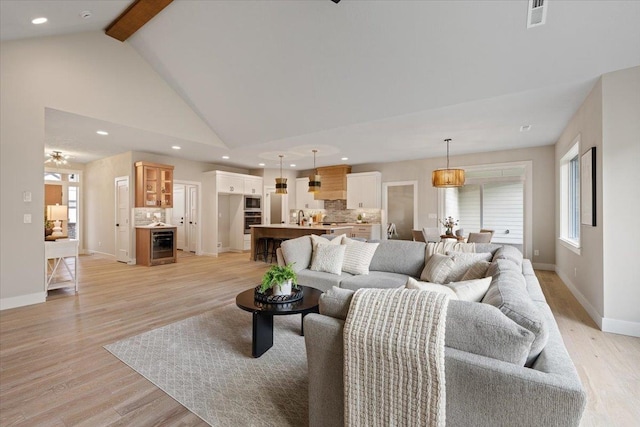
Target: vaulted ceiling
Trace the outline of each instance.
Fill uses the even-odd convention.
[[[175,155],[254,169],[263,161],[271,168],[281,152],[301,170],[312,166],[311,148],[319,148],[318,165],[341,163],[344,156],[352,164],[442,156],[444,152],[443,138],[452,138],[452,155],[553,144],[601,74],[640,64],[640,1],[581,2],[549,0],[546,25],[526,29],[528,1],[366,1],[344,0],[337,4],[327,0],[299,1],[174,1],[127,41],[174,88],[224,142],[228,148],[195,147]],[[121,1],[2,1],[2,40],[103,28],[129,4]],[[48,142],[65,134],[65,114],[49,115],[63,122],[48,126]],[[47,29],[34,29],[29,22],[34,16],[56,12]],[[91,9],[93,22],[78,22],[78,13]],[[529,132],[520,132],[521,125],[531,125]]]

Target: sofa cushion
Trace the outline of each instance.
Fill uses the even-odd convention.
[[[356,290],[362,288],[397,288],[406,284],[408,276],[403,274],[389,272],[375,271],[370,271],[370,274],[366,275],[354,275],[346,278],[339,283],[341,288]]]
[[[459,300],[454,300],[449,302],[446,321],[445,346],[523,366],[529,354],[534,337],[533,333],[515,322],[506,316],[498,309],[490,305]]]
[[[506,259],[498,259],[492,261],[486,273],[487,276],[495,276],[501,272],[510,271],[514,272],[521,275],[521,270],[516,263],[510,260]]]
[[[308,268],[297,273],[298,277],[298,283],[305,286],[309,286],[320,290],[324,292],[334,286],[339,286],[342,281],[353,276],[349,273],[343,272],[339,275],[331,274],[324,272],[313,271]]]
[[[463,281],[455,282],[451,282],[445,285],[453,290],[457,296],[457,299],[473,302],[481,302],[491,283],[492,277],[486,277],[486,278]]]
[[[447,253],[447,255],[452,256],[454,262],[454,266],[449,274],[447,278],[447,282],[456,281],[461,281],[467,271],[475,264],[482,261],[486,261],[487,262],[491,260],[491,253],[476,253],[456,252],[452,251]]]
[[[352,299],[355,291],[347,289],[343,289],[335,286],[333,286],[321,295],[319,301],[319,313],[325,315],[344,320],[346,320],[350,305]]]
[[[529,295],[526,289],[526,285],[523,285],[524,277],[520,274],[514,271],[503,271],[492,277],[492,282],[482,302],[496,307],[516,323],[532,332],[535,337],[527,361],[527,367],[532,363],[545,346],[548,339],[548,329],[544,317],[538,310]]]
[[[457,293],[453,291],[453,289],[447,286],[434,283],[426,282],[421,282],[409,276],[406,283],[406,289],[413,289],[444,293],[449,295],[450,299],[458,299]]]
[[[478,253],[485,253],[487,252],[492,254],[493,255],[503,246],[498,244],[492,243],[475,243],[475,252]]]
[[[369,274],[369,266],[379,243],[367,243],[353,240],[348,238],[344,238],[343,242],[345,246],[345,253],[342,268],[342,270],[353,274]]]
[[[281,250],[286,264],[292,264],[292,269],[297,272],[308,268],[311,262],[312,250],[311,238],[307,235],[292,239],[286,240],[281,243]]]
[[[314,248],[310,269],[314,271],[326,272],[338,275],[341,273],[346,247],[343,245],[321,243],[317,243]]]
[[[487,277],[487,271],[490,265],[490,261],[480,261],[475,263],[466,271],[461,280],[463,281],[470,280],[479,279]]]
[[[521,271],[523,259],[523,255],[517,248],[508,245],[504,245],[499,249],[496,252],[493,258],[494,261],[500,259],[505,259],[510,260],[516,264]]]
[[[380,271],[404,274],[408,276],[419,277],[424,265],[426,243],[421,242],[394,240],[383,240],[380,243],[371,261],[369,268],[370,271]]]
[[[455,266],[455,262],[451,256],[435,253],[429,259],[420,275],[420,279],[423,281],[441,284],[445,283],[451,272]]]

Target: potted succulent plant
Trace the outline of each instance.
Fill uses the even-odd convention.
[[[298,287],[297,280],[297,275],[292,268],[292,264],[288,264],[284,266],[276,265],[272,265],[263,276],[260,289],[260,293],[265,293],[267,290],[272,289],[272,295],[287,295],[291,294],[292,285],[295,289]]]

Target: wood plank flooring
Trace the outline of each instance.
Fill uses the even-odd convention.
[[[226,253],[217,258],[180,254],[179,263],[153,267],[129,266],[99,255],[79,257],[79,292],[76,296],[71,289],[51,291],[47,303],[0,312],[0,426],[202,426],[206,424],[167,395],[102,348],[106,344],[162,326],[233,302],[236,294],[259,281],[266,268],[266,263],[248,261],[248,254]],[[571,355],[589,395],[589,402],[582,426],[635,426],[640,418],[636,403],[640,400],[640,339],[600,332],[555,273],[539,271],[538,275]]]

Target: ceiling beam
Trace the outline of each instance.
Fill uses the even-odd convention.
[[[122,42],[126,40],[174,0],[136,0],[117,18],[106,28],[105,33],[110,36]]]

